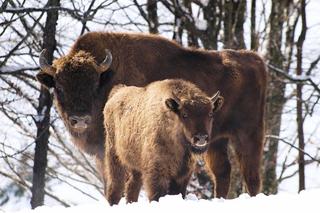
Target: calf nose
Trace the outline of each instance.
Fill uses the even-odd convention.
[[[198,134],[194,136],[193,141],[194,146],[199,147],[199,148],[206,147],[208,143],[208,135],[206,134]]]
[[[194,136],[195,140],[198,141],[196,140],[203,141],[207,141],[208,139],[208,135],[206,134],[198,134]]]
[[[83,129],[87,128],[91,121],[91,116],[87,115],[85,116],[69,116],[69,121],[72,127],[76,128],[80,128]]]

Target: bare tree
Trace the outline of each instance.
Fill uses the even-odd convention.
[[[244,25],[247,1],[246,0],[242,0],[238,1],[230,0],[232,1],[226,1],[223,8],[224,8],[224,21],[223,19],[224,27],[224,48],[241,49],[245,49],[244,34],[244,28],[243,30]]]
[[[50,112],[52,104],[52,98],[50,92],[45,88],[41,85],[39,100],[39,104],[37,108],[38,119],[36,119],[37,133],[35,143],[36,144],[35,148],[34,161],[33,171],[32,190],[31,207],[35,208],[43,204],[44,200],[45,180],[45,172],[47,165],[47,157],[48,143],[50,132],[49,133],[50,121]],[[48,11],[43,36],[43,43],[42,47],[47,50],[49,63],[52,63],[53,59],[53,53],[56,47],[56,41],[55,37],[56,33],[56,26],[58,18],[58,11]],[[60,6],[60,0],[48,0],[47,6]]]
[[[285,15],[284,11],[286,11],[286,3],[290,1],[272,0],[269,29],[268,48],[267,63],[273,64],[283,70],[285,59],[282,52],[282,34],[284,29]],[[285,84],[282,77],[280,77],[271,72],[269,74],[269,79],[267,95],[266,118],[266,131],[267,135],[273,135],[278,136],[280,135],[281,121],[282,110],[286,100],[285,97]],[[278,140],[274,138],[267,138],[266,148],[264,154],[264,169],[263,192],[268,194],[277,192],[277,180],[276,171],[278,147]]]
[[[301,82],[297,84],[297,119],[298,132],[299,148],[299,191],[304,190],[305,188],[305,168],[304,151],[305,143],[303,125],[303,108],[302,104],[303,102],[303,98],[302,93],[303,85]],[[303,48],[303,43],[304,43],[307,31],[306,17],[306,13],[305,8],[306,8],[306,4],[305,0],[301,0],[301,5],[300,10],[302,22],[302,27],[301,32],[296,45],[297,45],[297,64],[296,73],[298,76],[302,75],[302,70]]]

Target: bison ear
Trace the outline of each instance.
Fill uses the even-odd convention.
[[[103,87],[109,83],[110,83],[111,80],[114,74],[114,72],[110,69],[106,72],[104,72],[100,74],[99,85],[100,88]]]
[[[174,112],[178,112],[179,110],[179,101],[172,98],[169,98],[165,100],[165,103],[168,108]]]
[[[48,89],[49,89],[55,86],[55,82],[54,81],[53,76],[50,75],[45,72],[41,71],[36,75],[36,79],[44,86]]]
[[[98,71],[100,73],[106,72],[110,67],[112,63],[113,57],[112,59],[112,54],[110,50],[107,49],[105,50],[106,54],[105,58],[98,66],[97,72]]]
[[[224,99],[221,95],[220,97],[220,93],[219,91],[213,95],[211,99],[213,107],[213,112],[218,111],[222,106],[224,102]]]

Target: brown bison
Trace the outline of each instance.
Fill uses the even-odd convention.
[[[106,197],[110,204],[118,204],[125,187],[126,173],[131,174],[126,186],[126,192],[127,202],[137,201],[142,182],[147,193],[149,200],[157,200],[165,194],[176,194],[181,193],[185,196],[186,188],[193,170],[195,161],[192,154],[206,151],[211,135],[214,113],[221,107],[223,100],[217,92],[211,99],[194,85],[182,80],[164,80],[154,82],[145,87],[137,87],[133,86],[116,88],[109,97],[104,109],[104,123],[106,132],[105,157]]]
[[[259,171],[262,154],[264,131],[264,114],[266,79],[265,65],[261,58],[253,52],[244,50],[236,51],[231,50],[215,51],[198,50],[185,48],[160,36],[139,34],[91,32],[82,36],[76,41],[68,54],[58,59],[51,66],[47,63],[43,53],[40,57],[41,72],[37,74],[37,79],[43,84],[54,89],[56,105],[75,143],[86,152],[97,157],[97,162],[101,164],[104,154],[104,145],[103,108],[107,100],[106,94],[117,84],[125,84],[131,86],[144,86],[151,82],[171,78],[179,78],[187,80],[197,85],[200,89],[209,94],[219,90],[224,98],[224,106],[220,113],[215,117],[216,123],[212,130],[213,136],[205,158],[207,164],[214,176],[215,189],[217,197],[226,197],[229,187],[231,166],[227,154],[227,142],[232,142],[236,152],[247,189],[251,196],[258,193],[260,188],[260,175]]]

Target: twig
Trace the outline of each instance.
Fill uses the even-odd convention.
[[[268,63],[267,66],[272,70],[282,75],[289,80],[293,82],[298,83],[309,82],[314,89],[320,94],[320,88],[318,86],[312,79],[309,75],[301,76],[293,76],[287,73],[283,70],[273,65]]]
[[[312,156],[303,150],[302,150],[298,147],[292,144],[284,139],[274,135],[267,135],[264,137],[269,138],[276,139],[288,145],[301,152],[305,154],[303,155],[305,155],[311,158],[312,160],[317,162],[320,163],[320,159],[317,159]]]

